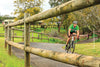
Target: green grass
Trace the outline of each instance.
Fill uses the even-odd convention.
[[[0,62],[0,67],[24,67],[24,60],[22,59],[17,58],[17,57],[12,54],[12,56],[9,56],[7,51],[8,50],[4,48],[4,38],[2,37],[0,37],[0,58],[1,64]]]
[[[75,53],[86,55],[98,57],[100,57],[100,42],[96,43],[92,43],[80,44],[76,44],[75,49]],[[61,47],[64,49],[65,49],[65,46]],[[94,46],[95,44],[95,48]]]

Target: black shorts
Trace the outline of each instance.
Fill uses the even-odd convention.
[[[71,36],[73,33],[77,33],[75,32],[70,32]],[[67,32],[67,36],[70,37],[68,33]]]

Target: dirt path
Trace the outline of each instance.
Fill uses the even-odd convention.
[[[60,62],[49,59],[48,59],[38,56],[31,54],[31,62],[32,66],[39,67],[78,67],[76,66],[75,66],[67,64]],[[65,45],[63,44],[59,44],[45,43],[30,43],[31,45],[30,46],[32,47],[44,49],[56,51],[61,52],[65,52],[61,47]],[[22,50],[12,47],[12,50],[14,54],[18,57],[23,59],[24,57],[24,52]],[[23,44],[22,42],[21,44]]]

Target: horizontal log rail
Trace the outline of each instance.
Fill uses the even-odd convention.
[[[29,38],[41,39],[48,40],[48,38],[41,38],[35,37],[31,37]],[[23,36],[13,36],[11,37],[18,38],[23,38]]]
[[[36,32],[32,30],[30,30],[30,33],[33,33],[31,32],[39,34],[48,35],[48,34]],[[24,33],[24,30],[22,29],[12,28],[12,30],[23,31]]]
[[[31,23],[42,20],[56,16],[60,16],[59,15],[71,12],[82,9],[88,7],[95,5],[100,4],[100,0],[72,0],[70,1],[65,3],[54,8],[48,10],[35,15],[31,16],[27,18],[24,19],[26,20],[22,19],[17,21],[13,23],[7,24],[6,27],[9,26],[14,26],[22,24],[24,24],[24,22],[27,23]]]
[[[69,63],[70,64],[79,66],[84,67],[99,67],[100,63],[100,58],[92,57],[93,56],[88,56],[76,54],[71,54],[60,52],[53,51],[49,50],[42,49],[30,47],[24,47],[24,45],[16,43],[15,43],[11,41],[6,40],[6,41],[8,44],[17,48],[25,51],[33,54],[38,55],[42,57],[44,57],[55,60],[65,63]]]

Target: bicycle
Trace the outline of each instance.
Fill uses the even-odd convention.
[[[72,35],[72,36],[67,46],[67,50],[65,47],[67,53],[74,53],[75,49],[75,45],[74,36],[75,36],[77,35]]]

